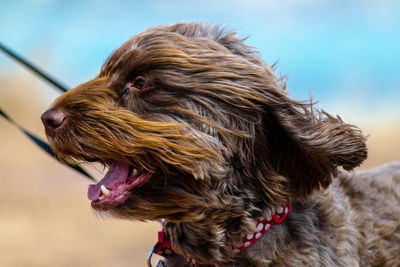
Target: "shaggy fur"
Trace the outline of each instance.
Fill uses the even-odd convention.
[[[108,166],[115,161],[124,162],[144,172],[149,172],[154,175],[142,186],[132,189],[128,199],[120,205],[104,208],[104,212],[127,219],[150,220],[163,219],[167,221],[165,228],[175,251],[181,255],[168,260],[167,266],[189,266],[186,257],[215,266],[397,266],[400,260],[400,164],[391,164],[372,171],[347,173],[363,162],[367,155],[365,139],[360,130],[325,112],[314,108],[312,103],[294,101],[288,98],[284,82],[274,74],[272,69],[261,60],[255,49],[244,44],[243,40],[220,28],[194,23],[181,23],[150,28],[128,40],[107,59],[97,77],[60,96],[50,109],[57,113],[56,122],[44,119],[48,138],[54,152],[62,159],[69,162],[96,161]],[[287,201],[292,202],[293,210],[282,224],[275,225],[253,246],[236,256],[232,256],[232,245],[239,243],[244,234],[254,232],[254,220],[268,209]]]

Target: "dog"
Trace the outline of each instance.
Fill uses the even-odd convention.
[[[274,74],[274,70],[261,59],[256,49],[247,45],[236,34],[221,27],[197,23],[178,23],[150,28],[128,40],[107,59],[96,77],[61,95],[41,117],[50,146],[60,159],[69,163],[98,162],[110,168],[103,179],[88,189],[88,197],[94,210],[121,218],[141,220],[165,220],[161,239],[156,250],[166,257],[167,266],[400,266],[400,163],[394,163],[367,171],[350,172],[367,158],[366,139],[358,128],[316,108],[313,102],[301,102],[290,99],[286,90],[286,81]]]

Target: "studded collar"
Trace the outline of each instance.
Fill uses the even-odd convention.
[[[287,216],[291,210],[291,205],[290,203],[266,211],[263,217],[259,218],[255,223],[255,232],[244,235],[242,242],[239,246],[232,246],[232,252],[234,256],[247,249],[263,236],[274,224],[279,224],[284,221]],[[152,266],[151,263],[151,257],[153,253],[157,254],[163,257],[167,258],[178,255],[172,248],[172,244],[166,235],[164,228],[165,223],[164,221],[162,230],[158,232],[158,241],[149,254],[148,259],[148,266]],[[187,258],[191,263],[200,265],[206,263],[199,263],[191,258]],[[164,266],[162,261],[157,262],[157,266]]]

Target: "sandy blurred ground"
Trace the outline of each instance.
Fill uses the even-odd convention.
[[[41,151],[12,125],[0,118],[0,179],[2,190],[0,198],[0,266],[145,266],[146,253],[155,243],[159,227],[158,223],[133,222],[100,218],[91,211],[89,202],[86,197],[86,185],[89,181],[72,170],[61,165]],[[1,79],[0,106],[23,125],[38,135],[44,137],[39,117],[41,113],[51,103],[42,96],[52,90],[33,78],[27,78],[25,76]],[[360,126],[366,134],[370,135],[368,142],[370,155],[363,168],[373,167],[389,161],[400,160],[400,116],[398,115],[384,121],[360,122],[349,119],[354,124]],[[98,177],[103,176],[97,169],[91,168],[91,172]]]

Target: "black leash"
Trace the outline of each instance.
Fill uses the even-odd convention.
[[[51,149],[49,145],[44,141],[39,138],[21,126],[13,120],[3,111],[2,111],[0,107],[0,115],[2,116],[14,125],[43,150],[49,154],[51,156],[61,163],[70,167],[82,174],[93,181],[97,181],[95,179],[82,168],[78,165],[71,165],[61,161],[56,157],[54,153]]]
[[[84,175],[92,181],[97,181],[81,167],[77,165],[73,165],[60,161],[55,155],[48,144],[27,130],[17,123],[0,108],[0,115],[3,117],[15,126],[43,150],[59,162],[72,168],[80,173]],[[11,50],[0,43],[0,50],[1,50],[14,59],[53,85],[62,92],[66,92],[68,89],[60,83],[55,80],[35,66]]]
[[[59,82],[54,79],[34,65],[10,49],[8,48],[0,42],[0,50],[1,50],[8,55],[26,67],[30,70],[38,75],[53,85],[62,92],[64,92],[68,91],[67,87],[66,87]]]

